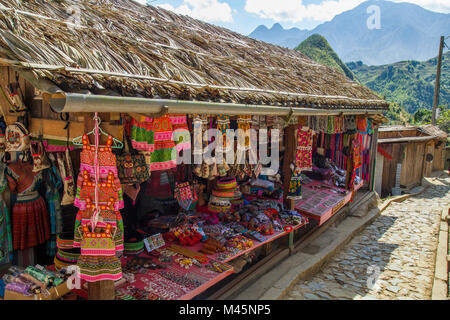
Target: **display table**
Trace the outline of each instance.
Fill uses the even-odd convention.
[[[310,183],[302,186],[302,199],[296,202],[295,209],[306,216],[312,219],[318,220],[319,226],[323,224],[350,201],[352,196],[352,192],[339,188],[328,185],[322,182],[314,180]],[[359,185],[355,187],[355,191],[359,190],[364,184],[363,180]]]

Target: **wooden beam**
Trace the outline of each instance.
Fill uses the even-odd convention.
[[[412,137],[394,138],[380,139],[378,140],[378,144],[396,143],[415,142],[419,142],[433,140],[437,138],[433,136],[427,136],[425,137]]]
[[[67,132],[64,128],[67,122],[61,120],[57,120],[37,118],[31,118],[29,130],[32,137],[38,137],[41,132],[43,135],[44,139],[48,139],[66,141],[67,139]],[[93,123],[91,125],[85,128],[85,124],[81,122],[70,121],[70,134],[69,139],[71,140],[82,135],[86,132],[92,131]],[[111,125],[106,122],[102,122],[101,126],[104,131],[116,138],[122,141],[123,139],[123,127],[120,125]],[[17,116],[7,116],[8,123],[12,123],[17,120]],[[88,131],[84,131],[88,128]]]

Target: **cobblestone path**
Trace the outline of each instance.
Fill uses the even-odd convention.
[[[450,205],[450,178],[435,179],[434,185],[428,188],[420,195],[408,199],[401,203],[393,203],[361,233],[353,239],[312,278],[307,280],[302,280],[292,288],[286,298],[290,300],[331,299],[345,300],[352,299],[390,299],[399,300],[422,299],[430,299],[434,272],[435,256],[441,211],[446,206]]]

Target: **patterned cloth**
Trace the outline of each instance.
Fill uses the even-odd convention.
[[[81,254],[78,258],[77,264],[80,269],[79,275],[81,279],[89,282],[93,282],[103,280],[119,280],[122,276],[121,265],[118,257],[123,253],[123,224],[120,216],[120,223],[118,220],[114,222],[116,226],[105,221],[115,221],[112,219],[113,213],[100,215],[100,217],[106,217],[103,222],[99,222],[95,231],[91,233],[90,226],[90,221],[88,217],[92,215],[92,212],[82,212],[77,218],[77,228],[75,232],[74,248],[81,248]],[[120,213],[116,212],[117,220]]]
[[[295,165],[296,169],[301,171],[308,170],[312,170],[312,154],[313,134],[313,130],[310,129],[304,130],[305,127],[299,126],[297,132],[297,152],[296,156]]]
[[[173,139],[175,142],[177,151],[186,150],[191,149],[191,138],[189,130],[187,124],[187,119],[186,115],[180,114],[171,114],[169,116],[173,129]]]
[[[49,211],[50,219],[51,239],[47,243],[47,255],[52,256],[56,255],[56,235],[62,232],[62,228],[61,201],[59,191],[63,186],[61,178],[55,166],[53,161],[50,160],[51,167],[44,172],[45,177],[46,195],[46,199],[48,211]]]
[[[109,135],[106,145],[99,147],[98,158],[100,182],[102,188],[99,188],[99,196],[104,195],[101,191],[106,191],[106,187],[111,184],[110,188],[106,192],[108,195],[113,194],[115,211],[124,208],[123,193],[120,182],[118,178],[116,157],[112,152],[112,147],[113,137]],[[95,180],[95,169],[94,165],[95,157],[95,147],[90,146],[88,136],[83,134],[83,149],[80,155],[80,172],[77,179],[77,190],[74,204],[77,208],[86,209],[86,190],[84,190],[82,195],[82,189],[85,184]],[[101,198],[100,203],[104,205],[110,200],[111,196]],[[88,193],[94,190],[91,185]]]
[[[299,200],[302,199],[302,192],[301,179],[301,175],[300,173],[296,173],[294,172],[291,177],[289,187],[288,196],[287,194],[287,199],[295,200]]]
[[[8,209],[2,197],[0,197],[0,265],[10,262],[10,254],[13,250],[11,228],[10,219]],[[0,193],[3,193],[6,188],[7,182],[5,175],[5,167],[3,163],[0,163]]]
[[[133,118],[131,124],[131,137],[132,147],[137,150],[149,152],[153,152],[155,149],[155,143],[153,125],[153,119],[149,117],[143,117],[142,121],[138,121]]]
[[[42,178],[42,172],[32,172],[33,167],[31,163],[26,163],[19,161],[9,165],[6,170],[6,175],[8,182],[9,188],[13,193],[17,193],[17,199],[14,205],[12,219],[13,223],[12,227],[13,233],[13,246],[14,250],[22,250],[33,247],[46,241],[50,238],[50,218],[44,201],[37,191]]]
[[[175,143],[174,141],[172,124],[168,116],[163,116],[163,117],[154,119],[153,124],[154,135],[155,141],[155,150],[151,155],[151,159],[150,170],[153,171],[168,170],[176,167],[177,163],[176,157],[177,155]]]

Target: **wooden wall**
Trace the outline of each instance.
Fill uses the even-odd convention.
[[[434,149],[433,172],[434,171],[438,171],[445,170],[447,167],[446,160],[446,156],[445,141],[442,142],[440,146]]]
[[[45,139],[49,139],[67,141],[67,130],[64,129],[66,122],[61,120],[61,114],[52,111],[47,101],[43,99],[39,91],[34,88],[30,83],[21,77],[12,68],[4,66],[0,66],[0,85],[5,88],[12,84],[17,83],[17,93],[21,96],[22,100],[29,110],[29,117],[30,121],[28,129],[33,137],[37,137],[42,133]],[[80,113],[69,113],[70,124],[69,137],[70,140],[82,135],[85,131],[85,124],[84,117],[92,115]],[[101,114],[102,124],[102,129],[116,138],[122,141],[123,137],[122,126],[110,121],[119,118],[117,114]],[[0,94],[0,105],[6,115],[8,123],[14,122],[20,114],[9,112],[10,106],[3,94]]]
[[[398,162],[402,164],[402,169],[400,181],[400,186],[403,187],[410,188],[421,184],[425,168],[425,158],[426,142],[419,142],[417,143],[405,143],[381,144],[380,147],[392,156],[392,160],[385,158],[383,162],[383,168],[381,188],[382,195],[385,196],[390,193],[395,184],[397,166]]]

